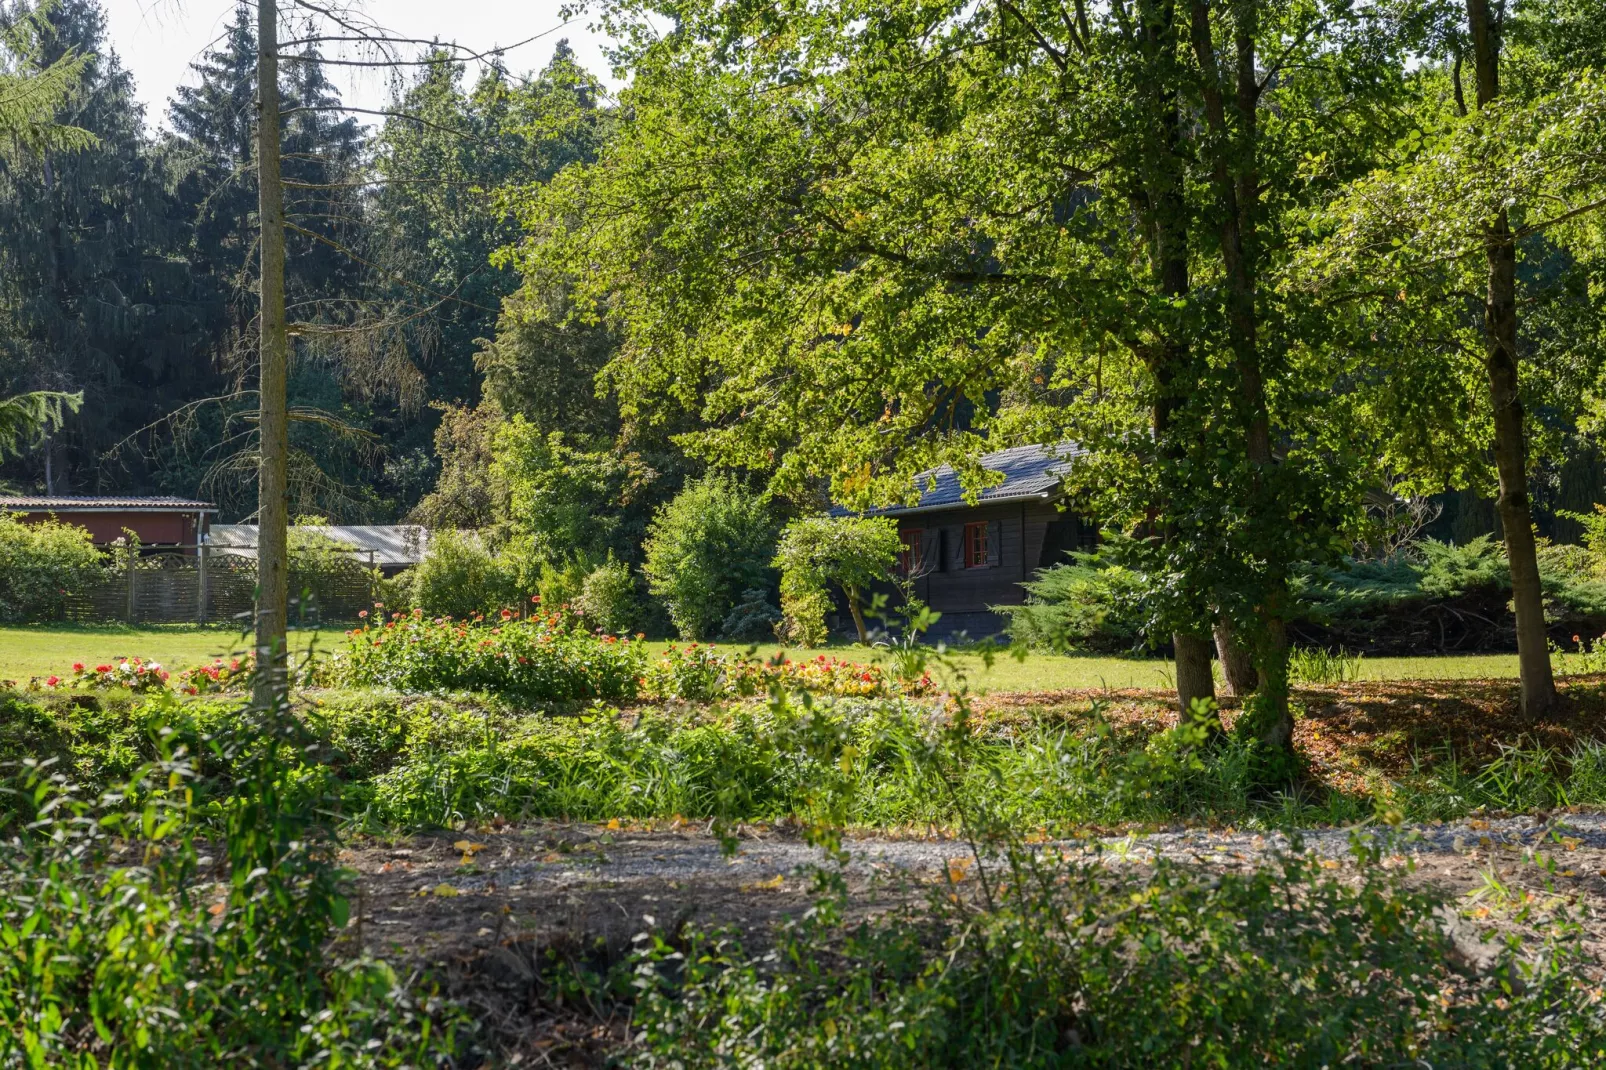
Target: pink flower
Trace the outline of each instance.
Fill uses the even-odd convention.
[[[358,616],[362,619],[366,619],[369,614],[369,610],[360,610]]]

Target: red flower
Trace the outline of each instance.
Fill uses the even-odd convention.
[[[533,604],[539,604],[541,600],[539,595],[532,595],[529,601]]]
[[[95,671],[98,673],[108,673],[112,671],[111,665],[98,665]]]
[[[81,672],[85,669],[83,663],[75,662],[72,667],[74,672]]]
[[[503,621],[510,619],[513,615],[512,611],[504,607],[500,612],[500,616]]]
[[[53,688],[59,683],[59,678],[55,675],[50,675],[46,681],[46,685]]]

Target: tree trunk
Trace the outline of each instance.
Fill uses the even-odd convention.
[[[1192,47],[1200,69],[1205,121],[1213,135],[1211,168],[1220,219],[1220,248],[1224,279],[1228,342],[1238,380],[1237,415],[1244,438],[1244,455],[1253,473],[1249,508],[1261,524],[1286,524],[1289,520],[1267,505],[1267,477],[1275,463],[1258,334],[1257,290],[1260,261],[1257,209],[1260,190],[1258,163],[1258,103],[1262,87],[1255,57],[1260,0],[1243,0],[1232,6],[1232,68],[1229,73],[1217,56],[1209,0],[1191,0]],[[1257,605],[1258,635],[1254,653],[1259,679],[1260,710],[1255,722],[1257,738],[1269,747],[1285,750],[1292,746],[1293,724],[1287,687],[1286,611],[1288,563],[1273,556],[1267,558]],[[1231,117],[1225,87],[1231,82]]]
[[[1169,298],[1182,298],[1190,291],[1188,232],[1190,221],[1185,195],[1184,119],[1180,97],[1171,82],[1157,73],[1174,50],[1177,30],[1175,3],[1142,4],[1144,57],[1157,71],[1150,84],[1154,139],[1147,150],[1146,185],[1137,207],[1148,223],[1151,266],[1157,292]],[[1155,443],[1171,461],[1181,460],[1181,449],[1172,432],[1173,416],[1189,386],[1191,349],[1179,326],[1162,327],[1169,335],[1142,353],[1156,384],[1151,416]],[[1216,701],[1208,640],[1178,631],[1172,637],[1175,654],[1177,701],[1180,714],[1187,719],[1195,700]],[[1169,523],[1162,528],[1162,537],[1169,543],[1174,537]]]
[[[260,276],[259,427],[258,588],[255,645],[257,663],[254,696],[260,706],[278,705],[288,699],[287,605],[288,595],[287,538],[288,516],[287,338],[284,288],[285,236],[280,160],[281,133],[277,57],[277,6],[275,0],[258,0],[258,111],[257,147],[260,194]]]
[[[1194,700],[1207,700],[1213,704],[1215,696],[1209,640],[1195,636],[1178,634],[1173,637],[1175,652],[1175,679],[1179,709],[1184,720],[1191,716]]]
[[[865,646],[869,646],[869,637],[860,602],[858,588],[850,588],[845,591],[851,616],[855,625],[859,643]]]
[[[1499,483],[1498,509],[1501,520],[1513,592],[1519,659],[1521,704],[1524,715],[1532,719],[1549,711],[1554,705],[1555,689],[1550,660],[1530,501],[1527,492],[1525,423],[1520,393],[1516,283],[1516,250],[1507,212],[1503,207],[1487,225],[1485,240],[1488,280],[1485,310],[1485,368],[1490,388],[1494,427],[1494,451]],[[1487,0],[1467,0],[1468,29],[1472,40],[1478,108],[1483,108],[1499,96],[1499,27],[1492,21]]]
[[[1223,666],[1224,690],[1227,695],[1241,699],[1253,693],[1258,685],[1258,676],[1251,653],[1238,642],[1232,624],[1223,617],[1215,623],[1214,634],[1217,656]]]

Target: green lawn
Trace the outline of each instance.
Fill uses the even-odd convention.
[[[114,624],[90,626],[46,626],[0,627],[0,679],[25,680],[32,676],[67,675],[76,661],[91,666],[134,655],[156,661],[170,670],[185,668],[250,649],[249,639],[234,629],[183,626],[136,628]],[[315,631],[291,631],[292,646],[299,652],[305,650],[319,634]],[[323,636],[318,645],[326,647],[342,638],[336,630]]]
[[[0,627],[0,679],[24,680],[31,676],[69,673],[72,663],[96,664],[134,655],[156,660],[170,669],[184,668],[247,649],[249,643],[236,630],[179,626],[140,629],[117,625]],[[958,654],[957,659],[977,691],[1028,691],[1095,688],[1145,688],[1170,686],[1173,670],[1168,660],[1111,657],[1032,655],[1023,662],[1000,655],[989,670],[977,654]],[[1361,677],[1375,680],[1516,677],[1516,655],[1467,656],[1363,659]],[[882,650],[842,644],[825,650],[784,650],[789,659],[812,658],[822,653],[857,661],[873,661],[885,656]],[[321,650],[338,646],[343,640],[341,631],[292,631],[292,644],[299,654],[315,642]],[[783,650],[779,646],[762,646],[757,653],[767,658]],[[647,645],[656,653],[670,644],[656,641]],[[728,643],[724,649],[745,650]]]
[[[952,656],[976,691],[1032,691],[1098,688],[1156,688],[1173,686],[1174,667],[1169,659],[1035,654],[1020,662],[1006,653],[996,656],[990,668],[979,655],[959,653]],[[1366,680],[1517,678],[1518,667],[1516,654],[1366,658],[1360,664],[1360,677]],[[849,644],[810,650],[787,649],[772,645],[758,647],[758,655],[767,658],[781,652],[791,659],[811,658],[821,654],[857,661],[874,661],[886,655],[884,650]],[[671,645],[665,641],[647,644],[655,652]],[[747,649],[734,644],[720,644],[727,649]]]

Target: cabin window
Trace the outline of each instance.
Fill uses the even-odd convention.
[[[904,528],[898,532],[902,546],[899,561],[900,571],[905,575],[917,575],[923,570],[924,564],[922,549],[925,532],[923,528]]]
[[[989,524],[984,521],[968,523],[964,526],[964,563],[966,568],[981,568],[990,566],[993,549],[989,544]]]

